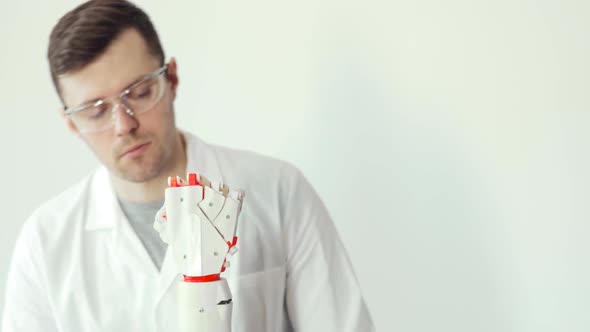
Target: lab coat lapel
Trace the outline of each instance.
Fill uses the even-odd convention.
[[[115,255],[114,259],[118,261],[125,270],[128,269],[134,274],[157,275],[157,270],[140,240],[135,233],[121,209],[117,199],[106,168],[102,167],[94,174],[92,186],[92,192],[93,198],[89,200],[91,204],[86,225],[86,230],[89,231],[100,229],[111,229],[113,243]]]
[[[189,133],[182,131],[186,142],[187,164],[187,172],[195,172],[203,175],[209,179],[223,182],[221,175],[221,171],[214,151],[204,142],[197,137]],[[179,276],[172,252],[168,249],[165,256],[160,275],[160,287],[157,299],[159,304],[166,293],[167,293],[174,280]]]

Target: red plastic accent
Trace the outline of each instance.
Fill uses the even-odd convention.
[[[197,174],[195,173],[189,173],[188,176],[188,185],[190,186],[194,186],[199,185],[198,181],[197,180]]]
[[[229,248],[230,248],[236,245],[238,240],[238,237],[236,236],[234,236],[232,242],[228,241],[226,242]]]
[[[176,177],[171,177],[170,183],[170,187],[194,186],[198,185],[202,187],[202,186],[197,179],[197,173],[188,173],[188,184],[179,183]],[[206,198],[205,197],[205,191],[203,187],[202,194],[202,199]]]
[[[171,181],[170,187],[178,187],[180,186],[177,181],[176,177],[172,177],[170,183]]]
[[[165,213],[164,215],[163,213],[162,218],[167,219],[167,215]]]
[[[222,265],[221,271],[222,273],[225,272],[226,268],[225,266],[226,260],[225,258],[224,261]]]
[[[220,280],[220,274],[210,274],[212,275],[198,276],[189,276],[183,275],[184,277],[184,282],[199,283],[206,282],[210,282]]]

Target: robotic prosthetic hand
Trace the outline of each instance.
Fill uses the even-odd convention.
[[[227,281],[219,276],[230,265],[226,258],[227,254],[235,254],[237,241],[236,232],[237,222],[241,209],[244,196],[243,191],[232,191],[225,185],[215,182],[211,182],[195,173],[188,173],[186,185],[180,177],[169,178],[169,187],[165,191],[165,204],[157,213],[154,224],[154,229],[159,232],[161,239],[168,244],[177,264],[179,271],[184,277],[184,282],[180,282],[180,309],[179,324],[181,331],[192,332],[231,332],[232,297]]]

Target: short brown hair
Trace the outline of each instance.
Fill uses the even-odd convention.
[[[61,95],[58,83],[59,75],[79,70],[86,66],[102,54],[111,43],[120,33],[129,28],[135,28],[144,39],[151,54],[158,58],[162,66],[164,62],[164,52],[157,33],[148,15],[142,10],[130,2],[123,0],[90,0],[80,5],[64,15],[58,22],[51,32],[47,54],[52,79],[58,94]]]

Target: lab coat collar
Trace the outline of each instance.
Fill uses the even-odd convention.
[[[90,196],[88,202],[88,213],[85,222],[85,230],[90,231],[104,229],[113,228],[118,215],[117,210],[120,209],[110,181],[107,169],[102,165],[92,176],[90,190]]]
[[[196,172],[203,175],[209,179],[212,180],[223,182],[221,171],[216,154],[211,146],[196,136],[181,130],[181,132],[185,138],[187,155],[187,172]]]

